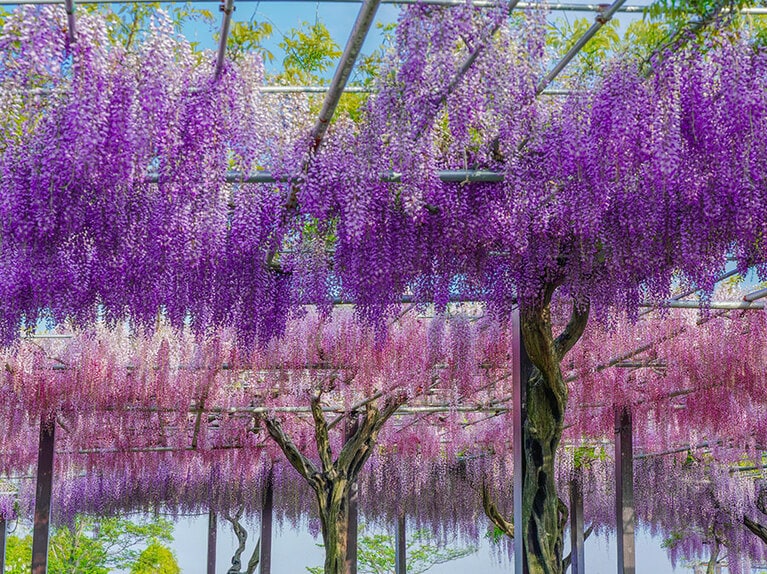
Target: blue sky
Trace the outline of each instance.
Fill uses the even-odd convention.
[[[265,45],[275,56],[275,70],[281,67],[282,55],[278,47],[281,37],[291,29],[300,27],[303,22],[313,23],[317,18],[326,25],[335,41],[343,50],[360,7],[360,2],[323,2],[291,1],[283,2],[246,0],[234,3],[236,8],[232,20],[247,22],[251,20],[271,23],[274,29],[273,37]],[[212,30],[207,24],[192,21],[184,28],[184,33],[189,40],[198,41],[202,47],[213,49],[217,46],[214,36],[220,28],[222,15],[218,10],[219,2],[195,2],[194,7],[209,10],[216,15],[216,22]],[[377,13],[376,22],[387,23],[396,21],[400,8],[390,4],[380,6]],[[363,54],[369,54],[381,44],[381,33],[374,24],[363,47]]]

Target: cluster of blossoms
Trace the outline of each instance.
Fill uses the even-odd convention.
[[[509,335],[502,320],[513,304],[534,309],[553,288],[610,320],[620,307],[634,319],[639,301],[664,298],[680,278],[710,292],[729,255],[764,272],[767,159],[767,54],[738,35],[722,34],[701,50],[694,46],[654,59],[649,74],[631,62],[614,65],[596,82],[559,101],[535,98],[537,82],[546,66],[541,12],[510,20],[501,11],[417,5],[403,11],[394,46],[358,122],[338,121],[317,153],[310,153],[309,113],[292,114],[259,91],[265,76],[259,59],[242,56],[213,78],[213,54],[195,51],[161,16],[133,48],[111,41],[108,23],[97,11],[78,17],[78,41],[68,44],[60,8],[20,8],[5,20],[0,37],[0,335],[6,343],[0,398],[9,422],[0,444],[20,471],[33,464],[39,419],[52,416],[63,432],[59,472],[73,479],[66,509],[89,496],[117,505],[122,497],[179,499],[184,466],[170,470],[161,454],[149,466],[123,451],[157,448],[200,450],[183,458],[189,486],[213,482],[214,453],[236,448],[254,456],[221,455],[221,472],[261,485],[267,471],[294,478],[288,468],[272,471],[283,457],[262,426],[264,416],[279,419],[302,451],[316,457],[316,430],[306,406],[318,395],[335,414],[392,395],[411,406],[439,405],[444,412],[394,418],[382,432],[366,480],[400,509],[408,488],[442,484],[455,501],[487,482],[496,493],[508,488],[510,431]],[[750,425],[734,424],[764,404],[765,318],[667,316],[658,322],[607,321],[566,358],[572,383],[567,439],[577,443],[611,436],[615,406],[631,405],[637,416],[636,445],[649,451],[705,441],[720,456],[767,445],[763,416],[752,416]],[[76,481],[80,469],[94,470],[105,448],[116,449],[114,464],[126,475],[152,474],[142,495],[127,481],[104,480],[101,486]],[[68,340],[18,341],[19,328],[34,329],[42,319],[92,326]],[[442,182],[438,170],[485,169],[501,173],[502,182]],[[247,174],[264,168],[293,181],[270,186],[227,182],[228,171]],[[489,317],[440,318],[455,297],[482,302]],[[400,313],[403,295],[436,305],[435,321]],[[641,368],[600,368],[650,338],[652,352],[632,356]],[[356,317],[329,311],[338,296],[356,304]],[[562,456],[560,479],[574,475],[572,460]],[[339,423],[329,437],[336,451],[345,439]],[[465,75],[458,74],[470,52],[479,54]],[[489,412],[464,412],[460,407],[475,404]],[[452,485],[446,475],[462,475],[463,486]],[[402,175],[396,184],[381,177],[393,171]],[[729,506],[750,513],[748,501]]]
[[[276,416],[301,450],[316,459],[315,427],[306,408],[314,394],[321,391],[324,406],[345,410],[364,401],[404,393],[409,407],[445,407],[395,416],[380,432],[375,454],[360,475],[361,509],[369,522],[388,523],[404,509],[413,523],[476,540],[481,534],[482,488],[489,489],[503,513],[511,515],[512,429],[509,399],[512,392],[508,332],[487,316],[426,317],[409,311],[390,326],[389,337],[382,341],[348,312],[339,309],[327,317],[308,312],[302,320],[291,321],[283,337],[259,348],[239,348],[234,331],[209,332],[204,338],[163,326],[143,334],[101,325],[66,338],[21,340],[3,353],[2,405],[8,425],[0,440],[5,473],[18,474],[34,468],[40,419],[55,413],[57,428],[56,497],[57,520],[69,520],[77,511],[112,512],[128,507],[150,510],[161,504],[169,511],[232,510],[244,505],[256,511],[265,480],[271,476],[278,493],[278,512],[291,522],[312,513],[310,491],[248,409],[266,406],[260,416]],[[639,519],[669,537],[675,530],[674,515],[662,515],[663,508],[680,509],[688,494],[674,490],[702,485],[700,477],[688,478],[687,445],[698,464],[695,472],[735,478],[727,469],[767,440],[759,412],[763,394],[765,316],[761,312],[737,318],[713,316],[703,323],[695,312],[647,317],[632,326],[625,321],[589,331],[567,366],[573,374],[568,425],[557,469],[562,499],[567,499],[567,482],[576,477],[584,482],[587,520],[600,528],[609,528],[613,520],[611,443],[616,405],[634,409],[634,451],[642,456],[670,452],[637,460],[637,489],[668,482],[671,501],[656,502],[648,494],[647,507],[639,506]],[[737,506],[720,499],[721,511],[760,518],[753,499],[754,479],[744,477],[727,489],[711,488],[708,496],[746,496]],[[652,350],[634,358],[643,368],[601,368],[613,359],[650,344]],[[731,552],[759,558],[749,535],[736,540],[732,521]],[[688,557],[706,550],[695,529],[676,550]],[[334,451],[344,442],[344,424],[330,432]],[[18,495],[23,506],[33,501],[31,480]],[[685,524],[704,524],[708,517],[686,518]],[[737,360],[732,358],[732,344],[740,350]]]
[[[499,11],[467,7],[415,6],[402,12],[393,48],[358,122],[337,121],[319,153],[310,154],[308,108],[296,114],[258,90],[265,77],[260,61],[244,56],[227,65],[219,80],[212,79],[212,53],[196,52],[161,18],[130,50],[110,39],[107,22],[95,12],[80,16],[77,43],[67,44],[62,10],[21,8],[7,18],[0,36],[0,95],[2,99],[0,295],[5,302],[0,323],[6,342],[40,318],[89,320],[98,313],[151,326],[160,312],[178,327],[190,320],[199,333],[216,324],[234,327],[243,341],[266,340],[281,333],[296,304],[329,305],[337,295],[356,303],[359,317],[381,328],[403,294],[442,305],[457,296],[485,301],[503,313],[517,299],[535,305],[545,285],[555,285],[601,312],[667,294],[676,272],[707,289],[731,252],[743,267],[763,261],[765,151],[764,54],[739,37],[723,35],[704,51],[692,48],[658,58],[648,76],[631,62],[612,66],[601,80],[561,100],[533,97],[545,64],[543,15],[535,10],[512,20]],[[497,183],[442,183],[438,169],[490,169],[504,175]],[[263,168],[297,183],[258,185],[225,183],[229,169],[245,174]],[[476,50],[479,56],[465,74],[458,75],[463,61]],[[287,208],[285,199],[296,189],[298,209]],[[401,183],[385,182],[381,174],[400,172]]]

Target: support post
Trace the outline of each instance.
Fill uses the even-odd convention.
[[[217,518],[216,513],[211,510],[209,512],[208,536],[207,541],[207,574],[215,574],[216,570],[216,560],[217,538]]]
[[[395,544],[395,574],[406,574],[407,570],[406,545],[406,525],[404,512],[402,512],[398,515],[397,522],[397,526]]]
[[[6,547],[7,527],[7,523],[6,519],[0,519],[0,574],[5,574],[5,559]]]
[[[55,417],[41,417],[37,473],[36,493],[33,532],[32,559],[31,574],[46,574],[49,535],[54,454]]]
[[[527,383],[531,369],[529,359],[522,339],[520,311],[518,306],[512,313],[512,352],[513,358],[512,373],[513,395],[513,461],[514,465],[513,488],[514,524],[515,529],[514,544],[514,554],[515,574],[528,574],[527,559],[525,553],[523,532],[524,528],[522,514],[523,498],[522,494],[525,475],[524,429],[527,417],[527,401],[526,397]]]
[[[632,415],[628,408],[624,407],[616,410],[615,467],[616,511],[617,541],[618,546],[617,559],[617,574],[635,574],[635,515],[633,489],[633,455],[632,432]]]
[[[271,473],[267,479],[264,489],[261,512],[260,554],[260,574],[271,574],[272,536],[273,512],[273,485]]]
[[[571,560],[572,574],[585,574],[584,537],[583,496],[582,487],[582,481],[580,476],[576,476],[570,483],[570,522],[571,544]]]
[[[356,481],[350,485],[347,503],[348,514],[347,521],[347,537],[346,570],[347,574],[357,574],[358,550],[358,486]],[[358,427],[359,422],[356,415],[352,418],[346,418],[345,439],[347,442],[355,433]]]

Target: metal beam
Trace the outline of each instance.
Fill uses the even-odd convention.
[[[536,94],[540,94],[564,69],[569,63],[591,39],[612,17],[622,6],[626,0],[616,0],[613,4],[608,7],[604,11],[600,11],[592,25],[555,66],[540,82],[536,89]]]
[[[214,77],[217,80],[222,72],[226,54],[226,49],[231,23],[232,15],[235,9],[234,4],[234,0],[222,0],[219,9],[223,14],[218,49]]]
[[[349,485],[349,489],[347,501],[347,542],[346,565],[346,574],[357,574],[358,560],[358,484],[356,480]],[[359,422],[356,416],[353,418],[346,417],[345,442],[349,441],[354,435],[359,427]]]
[[[75,15],[74,14],[74,0],[65,0],[64,3],[67,16],[67,33],[70,44],[74,43],[76,40]]]
[[[264,487],[261,512],[260,539],[260,553],[259,570],[260,574],[271,574],[272,540],[273,518],[273,482],[271,473],[270,472]]]
[[[526,471],[524,441],[524,428],[526,424],[527,412],[526,390],[530,371],[530,362],[522,339],[520,311],[518,306],[512,312],[512,348],[513,426],[513,505],[515,532],[514,543],[514,561],[516,574],[528,574],[528,566],[525,553],[524,536],[525,530],[522,517],[523,496],[523,487]]]
[[[571,546],[571,574],[585,574],[584,537],[583,493],[582,490],[582,479],[579,474],[569,483],[570,503],[570,524]]]
[[[701,290],[700,288],[696,287],[686,290],[670,298],[669,301],[678,301],[683,299]],[[714,282],[715,284],[727,279],[738,274],[738,270],[732,270],[725,273],[716,278]],[[652,312],[654,310],[652,308],[646,310],[639,314],[639,316],[642,316]]]
[[[404,512],[399,512],[397,519],[397,526],[395,540],[395,574],[407,574],[407,567],[406,522]]]
[[[672,308],[681,309],[702,309],[725,310],[760,310],[765,308],[765,303],[761,302],[737,301],[708,301],[710,302],[696,300],[684,301],[679,301],[671,299],[660,303],[640,303],[640,307]]]
[[[600,12],[604,7],[599,4],[563,3],[548,4],[548,8],[552,11],[583,12]],[[418,3],[422,4],[440,6],[465,6],[466,2],[462,0],[381,0],[381,4],[409,5]],[[65,0],[0,0],[0,5],[48,5],[63,4]],[[151,3],[157,0],[78,0],[82,4],[108,4]],[[642,14],[647,7],[646,5],[627,5],[620,8],[616,12]],[[478,8],[496,8],[498,3],[494,0],[473,0],[472,5]],[[243,2],[264,2],[299,3],[309,2],[316,3],[316,0],[239,0]],[[747,7],[739,10],[739,12],[750,14],[767,14],[767,8],[759,7]],[[518,8],[527,10],[540,8],[540,4],[535,2],[518,2]],[[319,0],[323,3],[338,4],[358,4],[362,0]],[[207,2],[211,0],[188,0],[191,4]]]
[[[743,300],[749,303],[765,297],[767,297],[767,288],[766,288],[748,293],[743,297]]]
[[[53,472],[55,420],[53,417],[42,417],[40,425],[40,434],[38,455],[37,478],[33,532],[32,560],[31,569],[32,574],[46,574],[49,534]]]
[[[492,39],[495,34],[501,27],[502,21],[498,20],[492,27],[470,52],[451,81],[440,96],[439,101],[441,106],[460,84],[465,75],[473,65],[476,60]],[[510,0],[507,9],[507,14],[510,15],[518,4],[520,0]],[[424,129],[420,129],[418,134],[423,133]]]
[[[441,181],[457,183],[470,182],[482,182],[487,183],[500,182],[504,180],[506,174],[485,170],[442,170],[438,174]],[[285,183],[293,180],[289,177],[274,177],[270,171],[261,171],[250,174],[245,174],[235,171],[228,171],[224,177],[224,182],[234,184],[250,184]],[[402,179],[402,173],[392,171],[381,173],[381,180],[388,183],[400,183]],[[143,179],[147,183],[160,183],[160,175],[156,173],[150,173]]]
[[[217,539],[217,518],[216,513],[210,510],[208,514],[209,521],[208,524],[207,549],[207,574],[216,574],[216,561]]]
[[[7,523],[6,519],[0,519],[0,574],[5,574],[5,561],[6,547],[7,527]]]
[[[617,546],[617,574],[635,574],[635,516],[633,486],[633,454],[632,431],[632,416],[630,410],[626,407],[616,409],[615,418],[615,475]]]
[[[313,130],[313,146],[315,150],[320,146],[327,130],[329,123],[333,116],[355,64],[363,44],[374,19],[381,0],[364,0],[341,58],[330,85],[318,119]]]

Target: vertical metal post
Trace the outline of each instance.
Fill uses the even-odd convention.
[[[216,513],[211,510],[209,512],[208,536],[207,541],[207,574],[215,574],[216,570],[216,560],[217,538],[217,518]]]
[[[528,568],[524,545],[524,528],[522,515],[523,499],[523,487],[526,469],[524,445],[524,431],[527,415],[527,402],[526,398],[527,382],[531,369],[530,362],[522,338],[520,312],[518,307],[512,314],[512,352],[513,358],[512,373],[513,395],[513,456],[514,460],[513,495],[515,535],[514,540],[514,561],[516,574],[527,574]]]
[[[5,574],[5,559],[6,547],[7,525],[7,521],[4,519],[0,519],[0,574]]]
[[[273,512],[273,487],[272,476],[270,474],[265,485],[261,511],[260,557],[260,574],[271,574],[272,536]]]
[[[572,574],[585,574],[584,537],[584,527],[583,504],[582,481],[579,475],[570,482],[570,522],[571,544],[571,558]]]
[[[635,515],[633,489],[633,455],[632,432],[632,416],[630,410],[626,407],[616,410],[615,468],[616,510],[617,540],[618,545],[617,560],[617,574],[635,574]]]
[[[39,444],[33,534],[32,561],[31,570],[32,574],[46,574],[49,534],[53,472],[55,419],[51,417],[41,417]]]
[[[358,548],[358,486],[356,480],[350,488],[348,503],[348,520],[347,543],[347,574],[357,574]]]
[[[406,574],[407,570],[406,543],[406,525],[404,512],[402,512],[398,515],[395,545],[395,574]]]
[[[347,503],[348,514],[347,517],[347,539],[346,570],[347,574],[357,574],[358,548],[358,486],[356,481],[350,485]],[[358,428],[358,420],[356,415],[352,418],[347,418],[346,422],[345,437],[347,441],[355,434]]]

